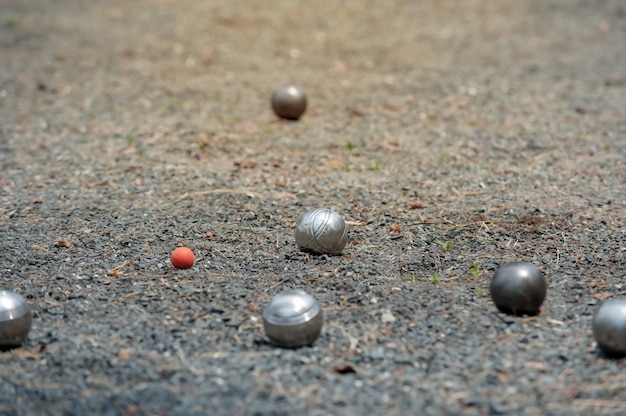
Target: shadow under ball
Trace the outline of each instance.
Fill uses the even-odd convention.
[[[626,297],[618,297],[604,301],[594,315],[592,326],[594,337],[600,348],[608,355],[617,357],[626,356]]]
[[[272,108],[276,115],[282,118],[292,120],[298,120],[305,112],[307,105],[307,98],[304,90],[299,87],[291,85],[277,87],[274,91],[271,100]]]
[[[282,347],[293,348],[308,345],[312,345],[319,336],[323,325],[323,313],[317,301],[309,294],[301,290],[288,290],[277,294],[263,311],[263,323],[266,336],[276,345]]]
[[[345,222],[341,216],[332,210],[325,208],[319,208],[307,211],[300,219],[296,225],[295,236],[296,243],[299,249],[309,251],[320,254],[340,254],[347,244],[347,228]]]
[[[531,263],[523,262],[511,262],[500,267],[495,273],[491,281],[491,285],[490,290],[492,299],[496,306],[503,312],[515,315],[537,315],[546,296],[547,288],[547,283],[540,270]]]
[[[20,346],[26,338],[31,328],[32,320],[32,315],[31,308],[22,296],[14,292],[4,290],[0,290],[0,348],[10,348]]]

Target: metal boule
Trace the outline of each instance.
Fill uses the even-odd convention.
[[[323,324],[323,314],[319,304],[311,295],[304,291],[297,290],[288,290],[280,293],[273,298],[263,312],[263,324],[266,335],[275,345],[283,347],[298,347],[313,344],[320,334]]]
[[[547,283],[545,278],[537,267],[530,263],[526,262],[512,262],[504,265],[497,269],[491,281],[491,285],[490,290],[492,299],[496,306],[503,312],[515,315],[537,315],[546,296],[547,288]]]
[[[345,247],[347,242],[347,227],[343,218],[335,212],[326,208],[319,208],[307,211],[300,219],[296,225],[295,238],[297,246],[302,250],[309,251],[320,254],[340,254]]]
[[[32,320],[32,314],[31,309],[27,302],[21,295],[11,291],[5,290],[0,290],[0,348],[10,348],[20,346],[25,340],[31,328]]]

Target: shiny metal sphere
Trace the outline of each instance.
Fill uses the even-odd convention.
[[[309,294],[302,290],[287,290],[275,296],[263,312],[263,320],[265,332],[268,338],[275,344],[282,347],[296,347],[313,344],[320,334],[323,324],[323,313],[317,301]]]
[[[5,348],[16,347],[22,344],[26,338],[30,330],[32,322],[32,315],[30,307],[24,298],[17,293],[5,290],[0,290],[0,347]]]
[[[515,315],[537,315],[542,304],[545,299],[547,290],[547,283],[540,270],[531,263],[523,262],[511,262],[500,267],[495,273],[491,281],[491,297],[497,307],[503,312]]]
[[[619,356],[626,356],[626,297],[618,297],[607,300],[599,307],[594,316],[592,325],[594,338],[602,350],[604,350],[608,355]]]
[[[295,232],[295,238],[297,246],[302,250],[306,250],[321,254],[340,254],[344,248],[347,242],[347,228],[345,222],[341,216],[332,210],[325,208],[308,210],[300,219],[297,224]]]
[[[273,93],[271,101],[272,107],[276,115],[282,118],[293,120],[299,119],[305,111],[307,106],[307,98],[305,92],[299,87],[292,85],[284,85],[276,88]]]

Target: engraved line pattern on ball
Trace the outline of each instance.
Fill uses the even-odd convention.
[[[317,251],[325,251],[327,248],[320,246],[320,240],[329,228],[330,224],[331,211],[323,209],[315,211],[309,226],[310,232],[312,236],[309,241],[314,243],[314,245]],[[323,215],[324,217],[317,221],[318,217]]]
[[[343,231],[341,237],[335,239],[329,247],[323,248],[333,254],[341,252],[345,244],[343,244],[347,235],[347,228],[343,219],[339,214],[329,209],[324,209],[323,212],[326,215],[323,221],[324,227],[317,240],[319,245],[320,240],[326,233],[327,230],[332,229],[335,224],[332,220],[332,217],[336,216],[340,221],[343,227]]]
[[[346,241],[347,241],[347,238],[348,228],[344,226],[343,232],[340,238],[337,242],[337,245],[340,245],[341,242]],[[343,248],[344,247],[340,248],[343,249]],[[345,245],[344,246],[345,248]]]
[[[319,209],[309,213],[308,217],[306,212],[304,219],[306,219],[305,225],[306,233],[311,237],[302,244],[303,248],[310,249],[316,251],[320,251],[320,247],[317,243],[317,239],[321,234],[315,232],[320,230],[314,230],[316,216],[320,213]],[[321,224],[322,226],[325,224]]]
[[[337,213],[328,208],[318,208],[307,211],[300,219],[297,224],[295,234],[297,246],[302,250],[307,250],[322,254],[340,254],[347,242],[347,230],[345,222],[341,216]]]

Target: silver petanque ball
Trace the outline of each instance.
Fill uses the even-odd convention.
[[[7,348],[16,347],[22,344],[26,338],[30,330],[32,322],[32,315],[30,307],[24,298],[17,293],[6,290],[0,290],[0,348]]]
[[[325,208],[308,210],[300,219],[297,224],[295,232],[295,238],[297,246],[302,250],[306,250],[321,254],[340,254],[346,245],[347,241],[347,228],[345,222],[341,216],[332,210]]]
[[[307,98],[304,90],[297,86],[293,85],[286,85],[284,86],[279,86],[274,90],[271,101],[272,107],[276,115],[282,118],[292,120],[298,120],[305,112],[307,105]]]
[[[545,278],[537,267],[530,263],[526,262],[512,262],[499,267],[492,278],[490,289],[492,299],[500,311],[516,315],[538,315],[541,306],[545,299],[547,290],[547,283]]]
[[[263,312],[263,324],[266,335],[277,346],[293,348],[313,344],[320,334],[323,324],[323,313],[317,301],[304,290],[288,290],[280,293],[273,298]]]
[[[604,301],[596,312],[594,316],[592,325],[594,337],[600,348],[609,355],[614,356],[626,356],[626,297],[617,297]]]

